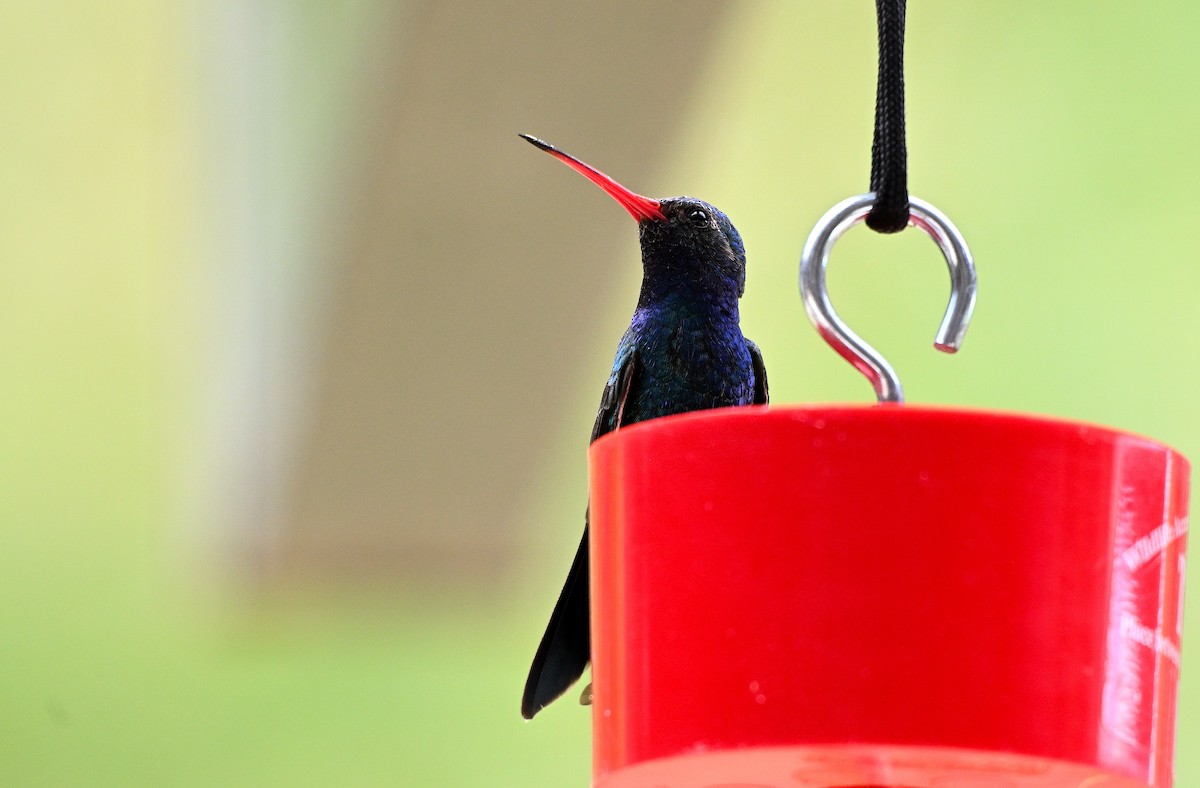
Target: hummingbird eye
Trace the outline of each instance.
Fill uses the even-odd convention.
[[[707,227],[709,224],[709,217],[707,213],[700,209],[692,209],[687,215],[692,224],[698,227]]]

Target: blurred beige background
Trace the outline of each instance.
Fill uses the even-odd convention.
[[[516,137],[519,131],[545,137],[647,195],[699,195],[726,210],[745,236],[750,264],[743,326],[765,351],[775,402],[869,401],[870,387],[822,343],[804,319],[795,287],[797,257],[810,226],[833,202],[866,189],[874,93],[874,15],[871,3],[509,4],[118,1],[0,5],[0,299],[0,446],[0,731],[7,742],[0,781],[16,785],[585,785],[589,769],[587,712],[559,703],[527,725],[516,714],[524,673],[577,541],[586,489],[586,441],[612,351],[632,308],[640,275],[634,226],[608,198]],[[1141,431],[1200,457],[1200,420],[1195,413],[1198,266],[1195,234],[1197,9],[1183,1],[1144,6],[926,3],[909,8],[908,88],[911,191],[949,212],[972,246],[982,277],[977,318],[961,354],[951,360],[928,348],[947,293],[944,268],[924,237],[853,232],[839,245],[830,283],[842,314],[898,367],[911,400],[1051,414]],[[1200,716],[1200,690],[1185,666],[1179,737],[1179,785],[1200,778],[1200,761],[1186,744]]]

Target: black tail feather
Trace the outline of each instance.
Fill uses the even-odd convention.
[[[522,697],[521,712],[524,719],[532,719],[535,714],[562,694],[579,679],[590,660],[589,569],[588,527],[585,520],[584,533],[564,586],[532,663]]]

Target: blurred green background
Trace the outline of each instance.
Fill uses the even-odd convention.
[[[564,701],[526,725],[516,713],[525,670],[577,540],[586,490],[585,441],[613,348],[632,307],[639,278],[634,228],[609,199],[515,138],[518,131],[542,135],[648,195],[700,195],[728,211],[746,239],[750,265],[743,324],[767,356],[775,403],[870,400],[870,387],[821,343],[804,319],[795,288],[796,262],[807,231],[830,204],[866,189],[874,92],[874,20],[872,3],[615,3],[578,9],[541,1],[493,8],[458,2],[113,1],[0,4],[0,621],[0,781],[7,785],[586,785],[590,765],[588,713]],[[898,367],[912,401],[1027,411],[1108,424],[1154,436],[1200,457],[1200,417],[1196,410],[1199,265],[1195,232],[1200,8],[1193,3],[912,3],[907,57],[911,190],[949,213],[971,243],[981,274],[979,309],[962,353],[950,360],[928,347],[946,299],[945,268],[924,236],[853,232],[838,246],[830,282],[843,316]],[[1185,668],[1179,719],[1178,784],[1200,782],[1200,753],[1188,745],[1200,715],[1200,686]]]

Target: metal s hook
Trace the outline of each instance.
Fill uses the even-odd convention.
[[[896,372],[880,354],[852,331],[837,315],[829,299],[826,287],[826,270],[831,247],[847,230],[864,219],[876,202],[876,194],[872,192],[847,199],[831,208],[818,222],[808,237],[800,261],[800,292],[807,314],[823,338],[842,356],[871,381],[879,402],[903,402],[903,391]],[[930,204],[910,196],[910,225],[919,228],[932,238],[944,255],[951,279],[951,290],[946,310],[934,342],[935,349],[950,353],[957,352],[968,327],[975,303],[977,282],[974,263],[963,237],[948,218]]]

